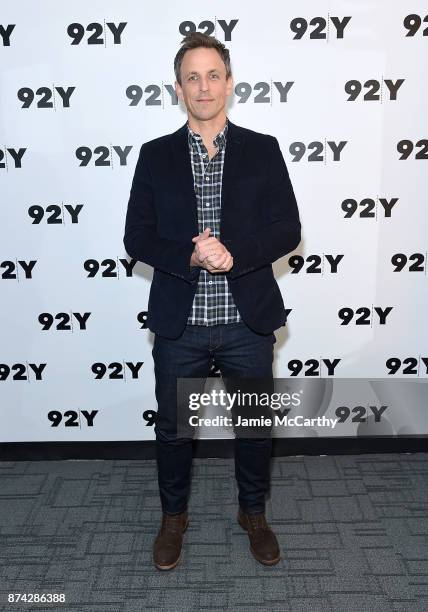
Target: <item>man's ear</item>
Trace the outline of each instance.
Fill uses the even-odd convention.
[[[183,94],[182,89],[178,82],[179,81],[175,81],[175,88],[176,94],[179,99],[183,100]]]
[[[233,93],[234,89],[234,83],[233,78],[231,75],[227,80],[227,95],[231,95]]]

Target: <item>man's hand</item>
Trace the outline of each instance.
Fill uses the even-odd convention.
[[[233,258],[228,250],[226,249],[225,253],[217,255],[209,255],[205,261],[207,268],[211,272],[227,272],[232,268],[233,264]]]
[[[223,244],[214,237],[209,237],[210,228],[206,228],[203,233],[191,238],[195,245],[195,249],[191,257],[191,261],[190,265],[200,266],[212,273],[229,271],[233,265],[233,258],[230,253]]]

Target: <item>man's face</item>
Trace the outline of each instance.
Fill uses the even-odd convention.
[[[189,50],[184,55],[181,66],[181,87],[176,80],[175,85],[177,96],[184,102],[190,116],[199,121],[206,121],[211,120],[225,111],[227,97],[232,93],[233,85],[232,77],[226,80],[226,67],[219,54],[215,49],[202,47]]]

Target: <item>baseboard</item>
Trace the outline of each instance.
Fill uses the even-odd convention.
[[[88,460],[104,459],[125,460],[155,459],[155,440],[145,441],[48,442],[0,442],[0,461],[57,460],[73,459]],[[374,453],[405,453],[428,452],[428,435],[402,437],[392,436],[376,436],[304,438],[273,438],[272,456],[318,455]],[[234,440],[194,440],[194,457],[207,458],[228,458],[234,456]]]

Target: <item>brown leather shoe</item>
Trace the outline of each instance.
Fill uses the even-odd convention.
[[[182,513],[173,515],[163,514],[161,526],[154,542],[153,553],[154,562],[156,567],[161,570],[168,570],[172,569],[179,563],[181,556],[181,551],[183,538],[183,534],[186,530],[189,522],[186,510]]]
[[[274,565],[280,561],[280,549],[275,535],[266,522],[265,513],[249,514],[244,513],[239,507],[237,520],[240,525],[248,534],[250,542],[250,549],[256,560],[265,565]]]

